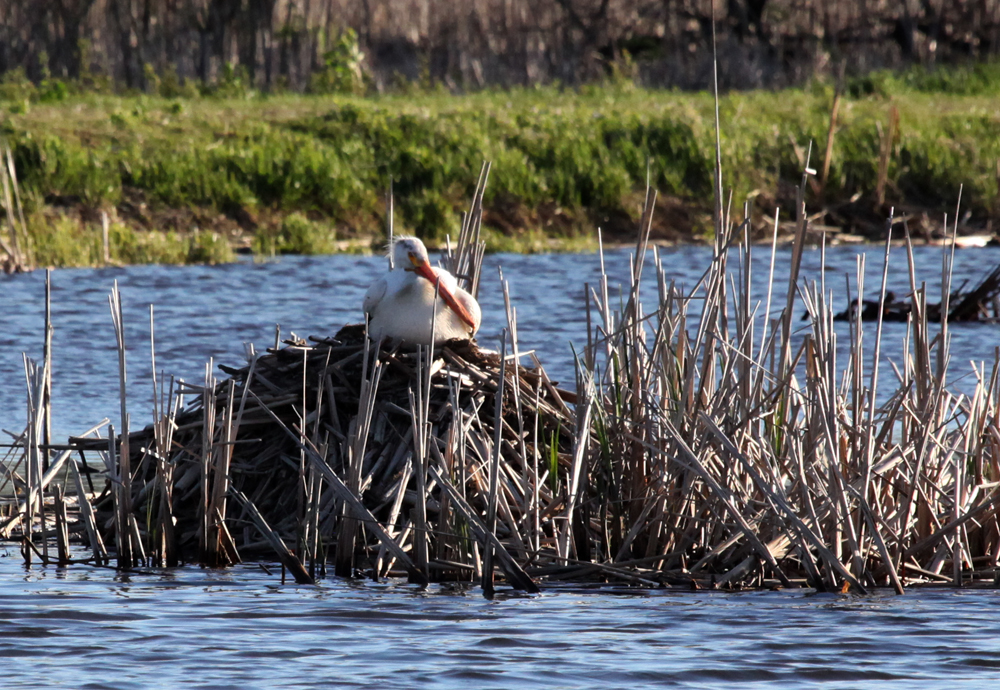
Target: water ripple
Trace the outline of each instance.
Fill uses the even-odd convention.
[[[276,578],[248,565],[222,572],[188,568],[141,577],[118,577],[109,570],[26,570],[12,558],[0,558],[0,656],[5,659],[5,688],[37,687],[37,672],[43,667],[47,685],[92,688],[228,688],[368,687],[389,688],[521,688],[750,687],[852,688],[876,682],[885,687],[923,685],[948,677],[950,686],[976,687],[996,676],[1000,663],[1000,617],[992,615],[1000,604],[999,592],[914,591],[901,598],[879,593],[866,597],[783,592],[743,593],[632,591],[609,587],[549,587],[539,596],[485,602],[475,589],[435,586],[424,591],[405,584],[325,581],[314,587],[280,586]]]

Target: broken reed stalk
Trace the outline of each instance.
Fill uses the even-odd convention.
[[[503,397],[505,384],[507,341],[507,332],[505,328],[501,335],[500,364],[500,376],[498,380],[498,390],[494,398],[494,434],[489,456],[488,493],[487,500],[485,533],[491,534],[496,531],[497,511],[497,495],[499,478],[503,417]],[[485,544],[483,556],[482,588],[485,596],[491,599],[494,595],[494,572],[493,568],[494,550],[492,544]]]
[[[51,315],[51,269],[46,269],[45,282],[45,314],[43,354],[43,385],[41,407],[44,420],[44,424],[42,440],[46,450],[42,456],[42,471],[47,471],[49,463],[48,449],[51,444],[52,406],[51,396],[52,382],[52,345],[53,329]]]
[[[149,308],[150,312],[150,348],[153,400],[153,423],[154,459],[156,470],[157,507],[155,513],[155,524],[151,527],[152,535],[151,554],[155,565],[172,567],[177,565],[176,540],[173,522],[173,476],[174,466],[168,460],[172,443],[172,435],[176,425],[174,421],[182,396],[173,397],[173,380],[166,391],[157,383],[155,344],[154,309],[152,303]]]
[[[109,452],[112,464],[117,460],[118,466],[114,469],[119,481],[116,525],[117,529],[118,561],[120,568],[130,568],[135,564],[129,519],[132,515],[132,481],[131,458],[129,439],[129,416],[127,410],[127,397],[126,392],[127,376],[126,353],[123,310],[117,280],[115,280],[112,292],[109,296],[109,301],[114,329],[118,356],[121,435],[121,445],[117,450],[114,446],[115,440],[112,432],[109,439]]]

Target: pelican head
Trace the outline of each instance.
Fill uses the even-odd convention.
[[[480,319],[470,312],[469,308],[458,300],[452,286],[457,289],[454,279],[445,271],[433,268],[430,263],[427,249],[421,240],[415,237],[407,236],[399,236],[394,241],[391,248],[395,270],[401,269],[412,272],[430,282],[438,291],[440,296],[451,309],[474,331],[478,329]],[[445,283],[441,279],[442,272],[449,280]],[[468,296],[474,302],[473,298]]]
[[[420,272],[418,269],[425,266],[430,267],[429,255],[425,246],[421,240],[415,237],[405,236],[398,236],[393,242],[391,249],[393,260],[393,265],[398,269]]]

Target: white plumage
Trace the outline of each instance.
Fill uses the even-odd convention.
[[[369,336],[373,339],[400,339],[413,344],[429,345],[432,337],[432,318],[435,345],[453,338],[470,338],[477,332],[481,321],[481,310],[475,298],[459,286],[456,279],[450,272],[430,265],[426,248],[418,238],[400,237],[392,244],[393,269],[372,284],[364,297],[363,308],[369,319]],[[436,288],[439,296],[435,304]]]

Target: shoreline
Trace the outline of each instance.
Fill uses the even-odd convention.
[[[309,226],[301,213],[290,213],[275,221],[273,216],[268,227],[245,230],[221,215],[212,229],[141,228],[122,222],[115,212],[103,247],[101,223],[87,223],[85,214],[51,216],[51,210],[45,214],[57,237],[41,247],[54,261],[37,263],[32,269],[85,268],[154,264],[177,265],[212,265],[236,262],[241,256],[262,262],[282,256],[313,256],[342,254],[375,255],[384,253],[385,235],[361,233],[340,239],[335,231],[324,232],[320,223]],[[548,235],[538,229],[506,235],[484,227],[483,233],[487,253],[541,254],[550,253],[595,253],[602,244],[605,249],[626,249],[635,247],[634,228],[628,236],[618,232],[602,233],[600,242],[595,228],[577,228],[567,235]],[[991,229],[960,224],[954,237],[955,228],[944,229],[943,223],[929,224],[926,212],[894,218],[892,246],[904,247],[903,224],[908,225],[913,246],[949,246],[953,238],[957,249],[993,246],[1000,243],[1000,235],[984,231]],[[880,246],[885,244],[884,221],[881,233],[875,236],[851,232],[843,228],[810,223],[803,239],[804,247],[851,245]],[[757,246],[787,246],[795,241],[795,223],[781,220],[775,229],[774,218],[765,217],[765,223],[751,224],[750,243]],[[649,244],[664,248],[712,245],[712,237],[674,231],[660,227],[650,232]],[[304,235],[278,249],[287,225]],[[444,252],[449,239],[424,239],[431,252]],[[0,267],[10,257],[0,248]],[[91,211],[88,217],[100,217],[100,213]],[[411,234],[405,230],[397,230],[397,234]]]

